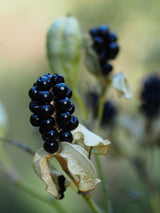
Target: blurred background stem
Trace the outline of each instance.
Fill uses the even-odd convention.
[[[79,91],[74,90],[73,92],[73,96],[76,101],[78,104],[80,108],[82,115],[82,116],[85,122],[87,119],[87,114],[86,109],[84,103],[80,97],[79,93],[77,92]]]
[[[102,190],[103,194],[104,201],[106,212],[106,213],[110,213],[112,212],[111,203],[109,199],[108,192],[106,185],[106,181],[103,170],[100,158],[98,154],[95,154],[95,158],[96,164],[98,171],[99,176],[102,182],[101,183]],[[103,84],[101,91],[100,98],[100,100],[98,110],[98,116],[96,122],[96,132],[100,131],[99,130],[102,117],[103,113],[104,105],[106,97],[106,93],[108,92],[110,85],[111,84],[106,85],[108,84]]]
[[[102,211],[93,200],[92,200],[90,195],[86,196],[83,196],[86,201],[88,204],[92,209],[95,213],[102,213]]]

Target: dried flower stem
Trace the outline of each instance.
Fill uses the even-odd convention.
[[[103,195],[105,207],[106,209],[106,213],[111,213],[112,211],[111,204],[109,199],[108,192],[107,190],[105,177],[103,171],[102,166],[99,155],[97,154],[95,154],[95,159],[99,175],[100,179],[101,179],[102,183],[101,183]],[[98,117],[96,123],[96,132],[98,132],[100,125],[102,117],[103,110],[104,108],[104,104],[107,91],[108,92],[110,85],[111,84],[106,85],[105,83],[102,88],[101,93],[99,105],[98,112]]]
[[[111,204],[109,198],[107,189],[106,185],[106,181],[105,176],[104,176],[102,167],[99,155],[97,154],[95,154],[95,159],[99,175],[100,178],[102,182],[101,183],[103,195],[104,202],[106,211],[106,213],[111,213],[112,211]]]
[[[140,158],[137,157],[133,159],[129,159],[132,164],[136,170],[137,173],[142,181],[145,185],[148,191],[150,203],[152,207],[154,213],[156,213],[160,212],[160,197],[156,187],[152,179],[149,175],[145,168],[144,164],[143,163]]]
[[[10,144],[17,147],[30,154],[33,155],[36,153],[26,145],[20,143],[7,138],[1,137],[0,135],[0,141]]]
[[[90,195],[86,196],[83,196],[86,201],[95,213],[102,213],[102,211],[93,200],[92,200]]]

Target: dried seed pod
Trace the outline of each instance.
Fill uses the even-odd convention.
[[[73,17],[61,17],[57,19],[56,19],[51,26],[47,34],[47,54],[50,66],[53,71],[53,72],[57,72],[63,75],[66,81],[71,87],[72,89],[76,86],[78,74],[80,58],[82,45],[82,36],[80,27],[78,21]]]

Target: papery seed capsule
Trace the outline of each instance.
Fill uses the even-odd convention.
[[[48,131],[52,130],[55,124],[55,121],[53,117],[51,117],[42,121],[39,129],[40,133],[43,134]]]
[[[34,114],[38,114],[39,113],[39,109],[40,107],[37,101],[31,101],[29,105],[29,107],[32,113],[33,112]]]
[[[37,94],[37,102],[41,104],[49,104],[52,100],[52,94],[48,91],[39,91]]]
[[[37,88],[37,86],[32,87],[29,91],[29,95],[32,100],[36,100],[38,91]]]
[[[51,131],[46,132],[43,134],[42,135],[43,140],[48,141],[48,142],[52,141],[56,139],[58,135],[58,131],[54,128],[50,130]]]
[[[52,86],[53,85],[55,85],[59,83],[64,83],[65,81],[64,82],[64,77],[62,75],[58,74],[54,74],[51,79]]]
[[[58,151],[58,144],[56,140],[55,141],[49,142],[46,141],[43,145],[44,148],[46,152],[50,153],[54,153]]]
[[[43,105],[39,107],[39,114],[38,115],[42,118],[46,118],[50,117],[53,113],[54,111],[54,107],[51,105]]]
[[[53,88],[53,92],[56,97],[60,99],[63,98],[65,98],[69,90],[69,88],[66,84],[62,83],[60,83],[56,84]]]
[[[62,74],[64,75],[66,81],[72,88],[76,86],[79,68],[80,59],[82,47],[82,34],[79,23],[78,22],[74,17],[68,16],[70,17],[61,17],[55,20],[49,30],[47,34],[47,54],[50,65],[52,70]]]
[[[61,112],[65,112],[71,107],[71,103],[69,99],[69,98],[66,97],[65,99],[62,99],[56,102],[55,106],[57,111]]]
[[[39,90],[49,90],[51,87],[51,83],[50,78],[46,76],[41,76],[43,77],[39,77],[37,81],[37,86]]]
[[[30,118],[30,120],[31,124],[35,127],[39,127],[41,123],[41,120],[38,115],[34,114],[32,114]]]
[[[59,137],[60,141],[66,142],[70,142],[70,143],[73,141],[73,137],[71,132],[69,131],[62,130],[59,134]]]

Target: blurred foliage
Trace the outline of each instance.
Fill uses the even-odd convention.
[[[26,144],[36,150],[42,145],[42,141],[39,135],[29,124],[30,113],[28,109],[29,100],[28,91],[34,81],[41,75],[49,71],[49,67],[46,60],[45,37],[48,29],[54,19],[65,14],[72,14],[78,19],[84,31],[88,31],[91,27],[101,24],[108,24],[112,31],[116,31],[119,36],[121,51],[118,58],[115,63],[115,72],[125,70],[133,89],[134,98],[130,101],[118,100],[116,94],[112,93],[112,97],[119,103],[120,109],[123,113],[130,113],[134,116],[137,112],[137,107],[139,104],[139,91],[142,78],[147,74],[159,70],[160,60],[160,27],[159,23],[160,15],[160,1],[156,0],[151,1],[147,0],[136,0],[132,1],[122,0],[118,1],[114,0],[84,0],[80,1],[68,0],[48,0],[44,1],[18,0],[0,0],[0,13],[1,17],[0,24],[0,94],[0,99],[4,106],[8,114],[8,129],[7,136],[22,143]],[[132,213],[151,212],[149,207],[144,188],[136,175],[128,163],[123,159],[113,159],[109,156],[103,158],[105,171],[113,205],[114,212]],[[13,186],[2,171],[0,171],[0,179],[1,197],[0,201],[1,211],[5,213],[11,212],[40,212],[57,212],[49,206],[38,201],[22,192]],[[45,186],[34,173],[32,169],[32,158],[26,154],[6,144],[5,149],[13,161],[15,165],[23,177],[39,189],[44,190]],[[79,196],[68,192],[64,200],[60,201],[66,209],[66,212],[89,212],[88,208],[85,204],[81,205],[81,209],[77,208],[82,201]],[[160,175],[158,171],[159,165],[159,150],[154,150],[154,158],[146,163],[151,167],[155,179]],[[128,195],[127,190],[133,189],[142,192],[143,199],[138,201]],[[84,75],[88,77],[84,70],[79,79],[79,85],[88,83],[87,77],[84,80]],[[93,192],[93,196],[99,195],[98,201],[101,205],[101,198],[98,190]],[[82,96],[88,87],[85,85]]]

